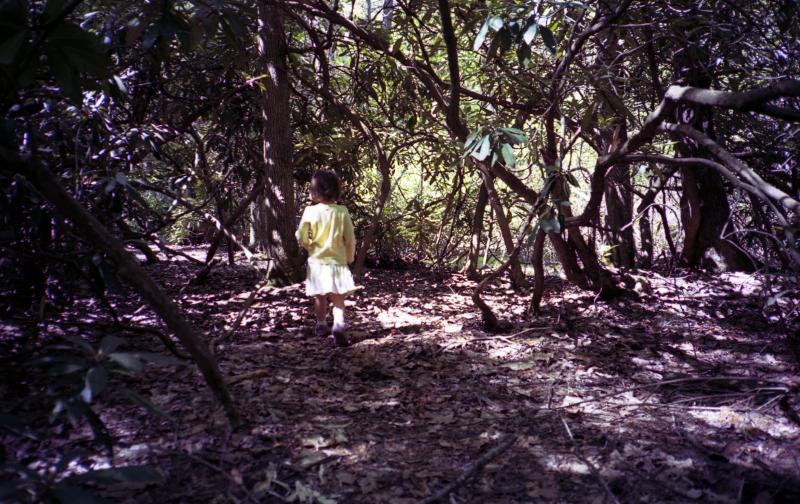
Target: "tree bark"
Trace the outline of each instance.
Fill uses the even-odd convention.
[[[509,273],[513,288],[518,289],[524,289],[527,285],[527,281],[523,272],[517,255],[511,256],[514,246],[514,240],[510,229],[509,220],[505,213],[503,205],[498,196],[494,186],[494,181],[492,176],[482,171],[483,180],[487,190],[488,199],[494,212],[494,216],[507,252],[510,258]]]
[[[651,217],[651,205],[640,205],[637,209],[640,214],[639,226],[640,242],[640,252],[638,266],[643,269],[651,269],[653,262],[653,251],[654,253]]]
[[[630,189],[631,179],[628,163],[619,163],[611,169],[604,188],[606,208],[606,226],[610,230],[611,260],[617,267],[633,268],[635,264],[635,245],[633,227],[629,225],[633,218],[633,195]],[[601,78],[598,83],[598,89],[602,105],[601,110],[604,116],[611,119],[606,126],[601,129],[599,142],[603,155],[614,151],[627,140],[627,112],[624,108],[622,97],[617,95],[611,78],[625,78],[622,64],[612,67],[618,55],[618,36],[614,29],[610,29],[599,51],[598,59],[609,79]],[[610,13],[613,6],[601,1],[600,10]]]
[[[684,228],[684,241],[681,257],[682,262],[691,268],[699,266],[709,248],[715,248],[725,260],[728,270],[753,271],[756,267],[746,253],[742,252],[734,235],[727,239],[721,237],[722,230],[730,222],[730,210],[725,186],[722,177],[717,170],[700,164],[693,166],[682,166],[680,172],[682,177],[681,218]],[[678,55],[673,63],[680,78],[689,86],[710,87],[712,79],[705,69],[700,51],[693,47],[688,47]],[[710,106],[683,101],[675,108],[673,121],[677,124],[686,124],[714,139],[713,112]],[[680,158],[706,157],[704,149],[694,140],[680,135],[674,149]]]
[[[194,128],[190,128],[189,132],[195,143],[195,152],[194,167],[195,171],[201,178],[206,186],[208,191],[213,191],[213,178],[206,151],[205,142],[198,132]],[[215,206],[215,210],[218,222],[222,223],[226,222],[226,217],[224,211],[225,203],[220,191],[214,191],[213,196]],[[235,245],[230,235],[226,234],[225,238],[227,246],[228,261],[231,266],[235,264]]]
[[[256,240],[261,250],[268,253],[275,264],[274,271],[277,277],[294,283],[302,278],[302,266],[297,243],[295,238],[296,218],[292,157],[293,151],[288,70],[288,50],[283,25],[283,15],[280,9],[263,0],[258,2],[258,51],[263,73],[268,76],[265,80],[266,88],[261,97],[263,128],[262,148],[263,192],[257,203],[255,228]]]
[[[544,277],[543,256],[544,246],[546,235],[540,228],[535,237],[533,245],[533,256],[532,261],[534,269],[534,283],[532,296],[529,308],[529,312],[537,316],[541,314],[540,304],[543,296],[544,282]]]
[[[478,194],[473,216],[471,230],[471,238],[467,262],[463,273],[472,279],[477,279],[478,273],[478,262],[481,250],[481,243],[486,205],[488,201],[488,194],[484,185],[481,184]]]

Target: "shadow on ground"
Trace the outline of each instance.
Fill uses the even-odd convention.
[[[467,464],[495,445],[503,433],[518,436],[515,444],[453,493],[451,503],[591,502],[800,502],[800,428],[786,411],[798,409],[796,369],[780,327],[765,320],[757,294],[736,292],[734,283],[720,279],[651,277],[652,292],[638,299],[595,304],[592,296],[553,282],[543,317],[529,321],[523,316],[528,299],[505,286],[492,287],[486,298],[499,314],[517,325],[510,333],[485,334],[468,297],[474,284],[458,275],[432,280],[425,272],[371,271],[363,282],[364,288],[350,300],[351,348],[337,349],[330,339],[313,337],[309,320],[312,305],[299,286],[261,292],[234,335],[214,348],[245,418],[245,426],[231,433],[195,370],[188,366],[177,370],[154,368],[141,386],[149,397],[175,419],[174,425],[120,403],[105,409],[104,419],[119,440],[115,453],[116,464],[149,463],[161,468],[171,483],[137,490],[127,497],[138,502],[218,501],[277,502],[293,495],[299,502],[413,503],[455,479]],[[255,273],[244,267],[217,267],[204,285],[186,288],[181,303],[192,319],[214,339],[228,330],[257,281]],[[175,295],[196,266],[184,261],[150,267]],[[159,345],[157,340],[140,339],[134,345]],[[129,299],[130,313],[139,305]]]

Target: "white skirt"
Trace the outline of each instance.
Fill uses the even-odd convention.
[[[331,293],[340,294],[344,294],[356,290],[352,274],[347,266],[334,264],[307,263],[306,294],[310,296],[322,295]]]

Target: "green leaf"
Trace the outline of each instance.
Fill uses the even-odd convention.
[[[119,387],[118,389],[130,400],[134,403],[137,404],[152,413],[163,418],[171,421],[172,419],[168,414],[153,404],[150,400],[136,392],[125,387]]]
[[[561,233],[561,225],[557,217],[551,214],[546,218],[541,218],[539,222],[542,230],[546,233]]]
[[[769,297],[765,303],[764,307],[769,307],[775,304],[785,295],[790,292],[792,291],[789,290],[783,290],[774,295]]]
[[[39,21],[43,23],[49,23],[54,21],[64,10],[67,4],[67,0],[48,0],[45,4],[41,12],[41,16]]]
[[[524,68],[526,68],[530,65],[531,50],[529,46],[522,44],[524,45],[519,45],[516,52],[519,64]]]
[[[512,145],[524,143],[528,142],[528,138],[522,130],[515,128],[497,128],[497,131],[502,133],[508,140]]]
[[[46,47],[47,60],[58,87],[63,94],[77,104],[81,104],[81,88],[79,78],[77,74],[73,69],[66,58],[61,51],[51,46]]]
[[[522,38],[523,42],[529,47],[534,40],[537,34],[538,26],[535,22],[531,22],[523,33]]]
[[[470,153],[476,148],[478,144],[476,142],[479,136],[483,129],[478,129],[470,134],[466,140],[464,145],[464,149],[466,153]]]
[[[136,353],[120,352],[109,353],[109,359],[110,359],[120,365],[124,368],[135,373],[141,372],[143,368],[143,364]]]
[[[499,38],[499,46],[501,53],[504,53],[510,49],[512,42],[512,35],[510,29],[507,27],[505,27],[499,31],[496,37]]]
[[[492,39],[486,56],[487,60],[491,60],[496,56],[499,45],[499,38],[496,34]]]
[[[89,492],[78,487],[62,484],[58,484],[52,491],[57,500],[62,504],[99,504],[108,502]]]
[[[149,352],[139,352],[134,354],[141,359],[161,365],[168,365],[173,366],[182,364],[182,362],[176,358],[157,353]]]
[[[85,378],[85,386],[81,393],[81,398],[87,403],[91,403],[93,399],[97,397],[106,387],[108,379],[108,374],[105,368],[101,366],[95,366],[88,371]]]
[[[570,173],[567,173],[564,175],[568,183],[576,187],[580,186],[578,181],[574,175]]]
[[[489,27],[489,18],[483,24],[480,29],[473,44],[473,50],[477,52],[483,44],[487,35]]]
[[[82,29],[77,25],[71,23],[63,22],[58,25],[49,36],[45,44],[50,51],[60,52],[74,68],[77,72],[84,72],[98,78],[111,78],[111,60],[98,37],[94,34]]]
[[[516,164],[516,158],[511,145],[507,144],[503,144],[501,152],[504,162],[509,168],[513,168]]]
[[[504,26],[504,20],[499,16],[493,16],[487,20],[489,27],[493,30],[497,32],[501,30]]]
[[[73,476],[68,479],[71,481],[84,483],[87,482],[106,484],[123,483],[135,485],[141,485],[158,484],[164,482],[164,475],[157,469],[153,467],[145,465],[135,465],[131,466],[117,467],[90,471],[85,473]]]
[[[125,43],[127,47],[133,47],[140,37],[142,33],[146,26],[139,17],[135,17],[126,24],[124,29],[125,37]]]
[[[74,346],[78,347],[90,354],[94,354],[94,349],[89,342],[82,338],[70,335],[62,335],[62,339],[67,341]]]
[[[539,30],[541,34],[543,42],[553,55],[557,54],[556,53],[557,44],[554,36],[550,29],[542,25],[539,25]]]
[[[123,95],[127,95],[128,91],[127,87],[121,77],[117,75],[113,75],[113,81],[117,88]]]
[[[83,414],[88,422],[96,440],[103,444],[107,451],[112,452],[113,448],[113,440],[109,434],[105,425],[91,407],[78,401],[72,401],[72,403],[80,405],[80,407],[84,409]]]
[[[71,362],[63,361],[65,362],[60,362],[54,365],[48,369],[47,374],[50,376],[61,376],[71,374],[85,369],[86,365],[86,361],[80,362]]]
[[[100,349],[103,354],[107,355],[115,351],[119,346],[125,342],[125,340],[121,338],[114,335],[107,335],[101,340],[100,345]]]
[[[203,40],[203,38],[206,33],[206,29],[204,25],[204,21],[200,13],[199,13],[192,16],[189,20],[189,28],[190,32],[189,37],[189,50],[193,50],[200,46],[200,44]]]
[[[478,161],[482,161],[486,159],[489,155],[491,151],[491,141],[489,135],[485,135],[480,141],[477,148],[477,152],[472,152],[470,155]]]
[[[146,50],[150,50],[155,44],[158,39],[160,34],[160,30],[158,24],[155,24],[148,26],[142,38],[142,48]]]
[[[9,1],[0,2],[0,27],[10,28],[14,31],[19,31],[27,28],[27,13],[25,7],[26,4],[22,2]]]
[[[0,65],[10,65],[20,53],[23,45],[27,40],[29,32],[26,30],[12,34],[1,43],[0,44]]]

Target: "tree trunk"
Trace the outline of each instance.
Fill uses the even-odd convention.
[[[379,169],[381,173],[381,182],[374,211],[371,217],[358,250],[354,267],[354,273],[357,278],[361,276],[363,272],[367,253],[374,240],[376,230],[382,216],[385,205],[389,198],[391,191],[391,167],[390,163],[384,154],[376,135],[374,141],[378,142],[376,148],[379,153],[378,159]]]
[[[567,278],[582,288],[594,290],[599,293],[601,298],[607,299],[623,293],[624,289],[619,288],[608,270],[599,263],[595,249],[588,246],[579,228],[573,227],[566,229],[567,237],[565,241],[560,233],[550,232],[549,236]],[[571,206],[560,205],[560,202],[569,201],[569,196],[567,182],[563,176],[559,176],[554,179],[550,196],[554,206],[560,207],[561,214],[567,219],[572,217]],[[542,150],[543,161],[549,166],[555,166],[557,159],[557,149],[552,121],[548,124],[549,134],[549,148]],[[576,257],[581,259],[582,268],[578,266]]]
[[[681,217],[684,227],[684,244],[680,259],[689,267],[698,267],[709,248],[714,247],[725,260],[727,268],[731,270],[755,271],[755,265],[748,255],[742,251],[735,236],[725,239],[720,236],[726,226],[733,232],[730,222],[730,210],[724,181],[718,171],[704,166],[683,166],[680,171],[682,176]],[[699,49],[688,46],[674,61],[677,73],[686,85],[707,88],[711,87],[712,79],[705,69]],[[676,124],[687,124],[714,140],[713,115],[710,107],[682,103],[676,107],[674,120]],[[679,157],[707,157],[707,153],[691,139],[680,135],[674,149]]]
[[[537,232],[533,245],[533,256],[532,261],[534,269],[534,283],[533,292],[529,308],[529,313],[537,316],[541,314],[540,306],[544,287],[544,278],[543,257],[544,245],[546,234],[540,228]]]
[[[640,210],[641,215],[639,220],[640,246],[639,267],[643,269],[651,269],[653,262],[653,240],[651,218],[651,209],[649,205],[643,209]]]
[[[619,267],[630,268],[635,267],[635,246],[633,228],[630,224],[633,218],[633,203],[632,194],[629,188],[631,181],[628,165],[617,165],[611,169],[611,173],[606,179],[605,191],[606,213],[606,225],[610,232],[609,236],[611,248],[611,259],[613,264]]]
[[[465,275],[472,279],[476,279],[478,274],[478,261],[480,256],[483,227],[486,206],[488,201],[488,194],[484,185],[481,184],[478,194],[471,227],[471,240],[469,249],[467,262],[464,271]]]
[[[633,227],[629,225],[633,218],[633,195],[630,189],[631,179],[628,164],[618,164],[611,168],[605,184],[606,224],[610,231],[611,260],[617,267],[633,268],[635,264],[635,245]],[[602,78],[598,82],[599,87],[602,115],[611,120],[600,130],[600,146],[604,155],[614,151],[628,139],[626,110],[621,106],[622,98],[616,94],[612,77],[625,78],[622,65],[612,66],[618,55],[618,36],[612,28],[608,34],[603,45],[599,49],[598,59],[601,65],[607,65],[606,72],[609,82]],[[603,2],[600,9],[610,12],[614,6]]]
[[[194,167],[195,173],[200,176],[208,191],[214,191],[214,196],[215,212],[219,223],[226,223],[226,217],[224,211],[225,202],[220,192],[215,190],[214,183],[207,155],[204,141],[198,132],[194,129],[190,129],[190,133],[195,143],[195,150]],[[225,237],[227,248],[228,261],[231,266],[235,264],[235,247],[233,239],[227,233]]]
[[[483,248],[482,259],[482,264],[481,269],[487,267],[489,262],[490,257],[492,254],[491,250],[492,246],[494,227],[494,220],[492,217],[492,211],[490,206],[489,213],[489,226],[486,235],[486,240]],[[488,201],[488,194],[487,199]]]
[[[273,271],[278,277],[294,283],[302,278],[302,266],[297,243],[294,235],[296,226],[296,215],[293,178],[291,116],[287,61],[288,51],[283,26],[282,11],[278,8],[261,0],[258,4],[258,49],[263,73],[268,76],[265,91],[262,95],[263,143],[263,192],[257,203],[254,226],[258,245],[275,262]]]
[[[493,177],[482,170],[482,174],[487,191],[488,199],[494,212],[494,216],[501,234],[502,239],[508,254],[511,254],[514,249],[514,240],[510,229],[509,220],[505,213],[505,211],[494,187],[494,182]],[[518,289],[524,289],[527,285],[527,281],[521,267],[518,257],[513,257],[509,267],[509,273],[513,288]]]

